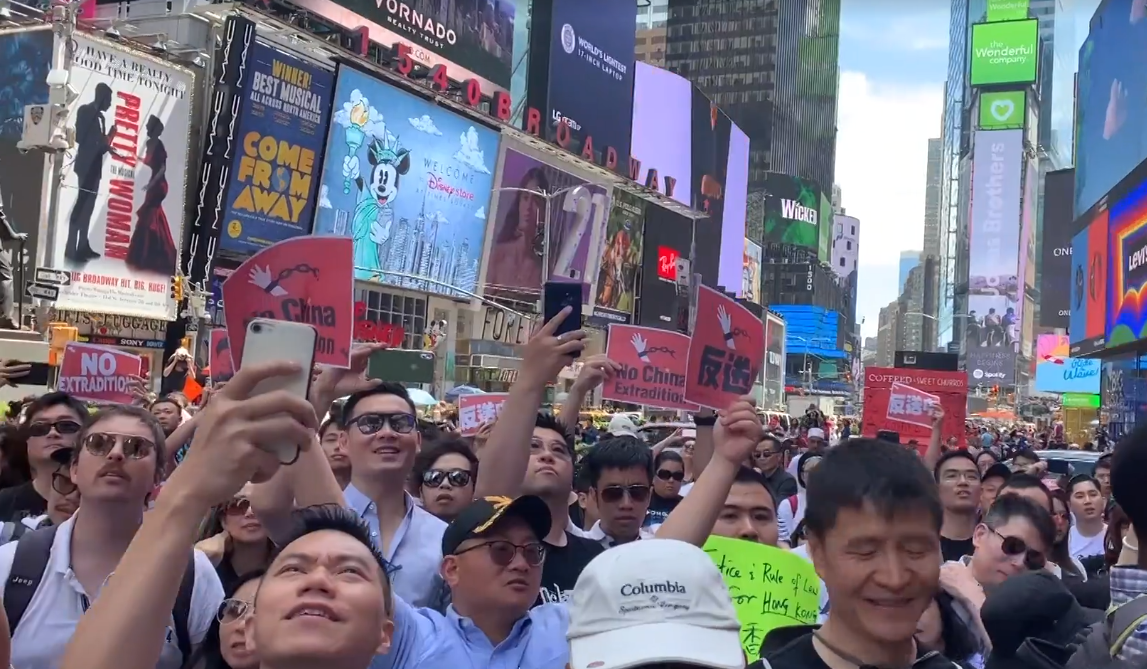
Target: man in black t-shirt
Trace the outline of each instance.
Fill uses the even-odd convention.
[[[86,407],[82,403],[63,392],[52,392],[40,396],[28,405],[26,416],[20,426],[20,432],[27,445],[27,457],[33,480],[24,484],[0,491],[0,522],[17,521],[29,516],[38,516],[46,513],[48,496],[51,489],[53,474],[61,468],[58,459],[68,460],[87,412]]]
[[[914,639],[919,619],[931,603],[938,584],[941,560],[940,529],[943,514],[934,480],[917,455],[895,444],[860,438],[830,449],[807,481],[807,507],[804,519],[810,554],[833,602],[823,627],[782,628],[768,635],[761,647],[761,660],[751,666],[760,669],[828,669],[834,666],[912,667],[916,669],[952,669],[951,661],[918,646]]]
[[[980,474],[974,458],[967,451],[957,450],[942,454],[933,470],[939,489],[939,496],[943,511],[943,521],[940,534],[941,551],[944,561],[955,561],[973,552],[972,535],[978,520],[978,510],[981,497],[981,487]]]

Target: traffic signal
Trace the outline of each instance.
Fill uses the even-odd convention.
[[[183,283],[182,277],[178,276],[172,276],[171,285],[171,296],[177,303],[182,301],[184,296]]]

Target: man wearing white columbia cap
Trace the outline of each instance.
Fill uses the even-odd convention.
[[[740,638],[741,628],[727,588],[717,567],[702,549],[681,541],[655,539],[616,546],[593,559],[580,575],[571,599],[568,637],[570,644],[570,669],[624,669],[651,664],[678,663],[715,669],[743,669],[746,663]]]

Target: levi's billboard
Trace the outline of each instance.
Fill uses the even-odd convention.
[[[918,369],[867,367],[865,371],[864,408],[862,419],[862,436],[874,438],[880,430],[889,430],[899,432],[902,444],[914,438],[921,444],[927,444],[931,434],[931,428],[925,425],[917,425],[888,418],[890,401],[894,384],[901,384],[938,397],[944,414],[941,430],[943,439],[956,438],[961,446],[965,446],[965,423],[968,382],[967,374],[963,372],[950,372]]]
[[[1147,179],[1139,186],[1110,207],[1109,211],[1110,265],[1107,301],[1106,347],[1112,347],[1140,340],[1147,336]]]

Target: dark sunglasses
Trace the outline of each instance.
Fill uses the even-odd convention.
[[[673,471],[662,469],[663,470],[658,470],[656,474],[657,478],[666,481],[671,479],[679,482],[684,480],[684,471]]]
[[[117,443],[122,444],[122,449],[125,457],[131,459],[141,459],[146,457],[156,449],[155,444],[150,440],[142,437],[131,435],[122,435],[107,433],[90,433],[82,439],[81,444],[90,454],[100,457],[106,457],[115,447]]]
[[[538,542],[531,542],[524,545],[517,545],[511,542],[502,540],[496,540],[473,546],[455,553],[456,556],[480,548],[487,548],[491,560],[500,567],[507,567],[512,563],[516,555],[520,552],[528,565],[532,567],[540,566],[544,561],[546,550],[545,544]]]
[[[776,455],[781,451],[773,450],[754,451],[753,457],[756,459],[762,459],[770,457]]]
[[[216,618],[221,623],[231,623],[243,617],[251,607],[247,602],[237,599],[225,599],[220,606]]]
[[[228,515],[245,515],[250,510],[251,506],[249,499],[245,498],[236,498],[229,501],[224,508],[224,513]]]
[[[365,435],[372,435],[378,433],[385,425],[389,425],[390,429],[399,434],[410,434],[418,424],[415,415],[408,413],[400,412],[398,413],[365,413],[349,421],[348,426],[353,425],[357,426],[359,432]]]
[[[625,486],[615,485],[603,488],[599,492],[602,501],[609,503],[616,503],[621,501],[627,494],[633,502],[643,502],[649,499],[650,491],[650,486],[636,485]]]
[[[77,487],[68,475],[60,472],[57,472],[52,475],[51,483],[53,490],[62,496],[67,496],[75,492]]]
[[[1029,548],[1024,540],[1018,537],[1010,536],[1005,536],[993,529],[992,531],[1001,539],[1001,548],[1005,555],[1012,556],[1024,555],[1024,566],[1031,571],[1037,571],[1044,568],[1047,561],[1045,556],[1040,552],[1033,549]]]
[[[30,424],[27,429],[29,437],[43,437],[49,435],[53,427],[59,435],[70,435],[78,433],[82,427],[80,423],[72,420],[62,420],[54,422],[34,422]]]
[[[454,488],[463,488],[470,484],[472,480],[472,474],[468,471],[459,469],[447,470],[432,469],[426,471],[422,477],[422,483],[427,486],[435,488],[440,488],[443,484],[447,482]]]

